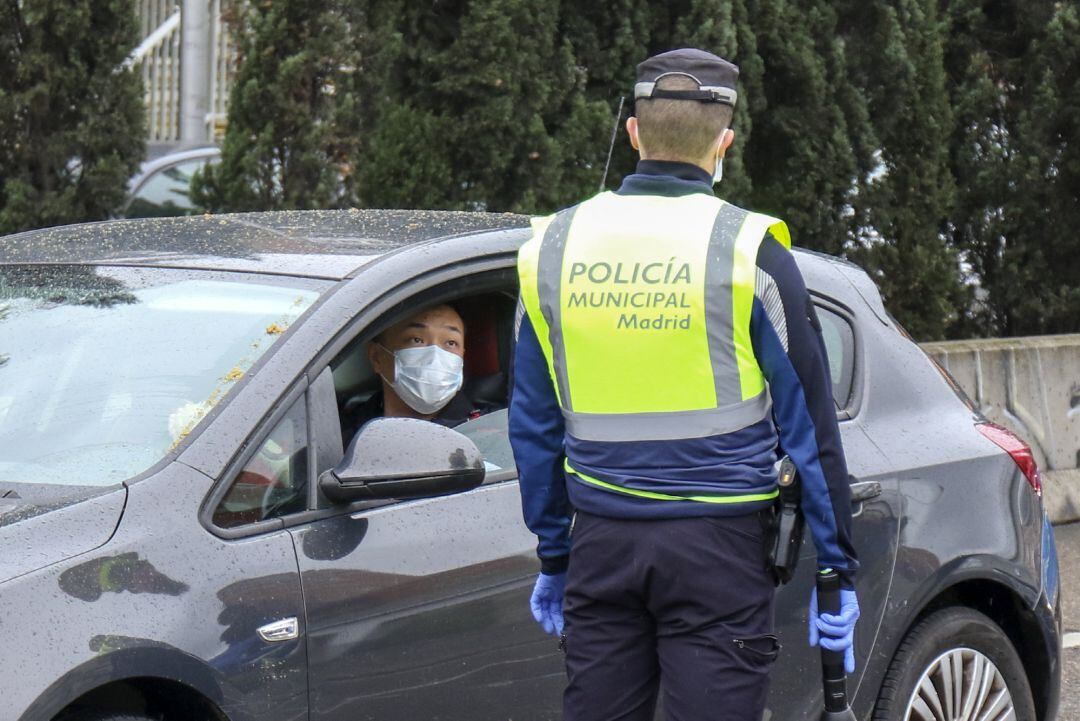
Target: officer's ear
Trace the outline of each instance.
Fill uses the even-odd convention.
[[[631,116],[626,119],[626,129],[633,149],[640,152],[638,130],[638,122],[636,117]]]
[[[718,155],[723,158],[727,150],[732,144],[734,140],[735,134],[734,130],[730,128],[726,128],[721,134],[720,139]]]

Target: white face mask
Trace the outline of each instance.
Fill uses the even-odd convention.
[[[718,149],[715,169],[713,176],[713,185],[715,185],[721,181],[723,176],[723,158],[719,154],[719,147]],[[725,129],[721,140],[721,146],[722,146],[724,137],[726,137],[727,129]]]
[[[419,413],[427,415],[435,413],[443,408],[461,388],[463,381],[463,359],[459,356],[433,345],[405,348],[394,352],[379,345],[394,356],[395,379],[390,385],[404,402]]]

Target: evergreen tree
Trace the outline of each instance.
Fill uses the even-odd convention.
[[[558,5],[520,0],[458,0],[430,9],[428,16],[405,24],[403,44],[408,50],[401,67],[409,74],[399,80],[399,98],[387,108],[373,133],[373,145],[393,145],[405,152],[404,158],[377,150],[363,160],[363,198],[373,204],[407,206],[422,199],[441,207],[505,211],[544,212],[573,203],[594,191],[601,175],[609,121],[607,104],[585,99],[583,74],[577,67],[569,42],[562,37]],[[401,183],[391,182],[400,173]]]
[[[1015,191],[1022,163],[1017,145],[1019,132],[1018,113],[1023,103],[1019,90],[1032,38],[1040,35],[1047,21],[1049,0],[1034,0],[1003,2],[988,6],[980,0],[956,0],[949,5],[950,28],[944,57],[954,118],[950,148],[953,175],[957,181],[956,199],[947,228],[954,244],[971,269],[973,281],[981,288],[969,322],[954,329],[954,335],[999,334],[1008,322],[1008,308],[1003,306],[1017,280],[1004,265],[1028,235],[1017,223],[1018,196]]]
[[[962,283],[957,249],[950,244],[946,231],[955,188],[948,152],[953,120],[944,71],[944,39],[946,26],[938,16],[936,0],[893,0],[868,10],[852,25],[870,28],[863,41],[876,38],[881,44],[875,55],[875,49],[861,44],[857,72],[869,90],[871,116],[879,142],[877,164],[867,185],[858,198],[861,246],[851,254],[871,272],[881,289],[890,312],[920,341],[940,338],[964,317],[971,295]]]
[[[841,253],[853,231],[850,206],[869,161],[869,139],[872,135],[863,94],[848,79],[844,50],[837,37],[838,16],[826,0],[758,0],[749,18],[757,39],[757,53],[763,61],[761,88],[750,100],[754,129],[746,151],[753,188],[750,206],[786,218],[799,245],[832,253]]]
[[[954,82],[952,96],[957,115],[952,146],[954,172],[958,181],[958,203],[952,215],[951,231],[978,281],[981,297],[971,331],[989,335],[1019,335],[1080,330],[1080,297],[1073,269],[1080,242],[1060,229],[1077,220],[1076,198],[1080,196],[1074,138],[1080,130],[1080,94],[1076,7],[1047,0],[986,4],[972,0],[959,0],[949,7],[952,23],[946,66]]]
[[[1076,327],[1076,283],[1066,275],[1074,241],[1060,239],[1060,223],[1072,223],[1077,193],[1072,138],[1078,130],[1075,7],[1048,0],[951,0],[744,0],[609,0],[603,3],[456,0],[411,4],[405,0],[278,0],[248,7],[240,24],[242,62],[222,164],[208,173],[199,196],[211,209],[350,205],[546,212],[590,196],[600,182],[618,98],[631,95],[637,63],[652,54],[693,45],[724,55],[740,65],[740,99],[733,124],[738,138],[726,161],[721,196],[788,220],[800,245],[856,259],[876,277],[891,311],[920,339],[977,331],[1015,333]],[[627,96],[606,187],[615,187],[637,160],[621,127],[633,101]]]
[[[1043,35],[1032,45],[1030,62],[1026,63],[1025,97],[1017,120],[1017,152],[1013,163],[1020,166],[1015,199],[1004,207],[1004,213],[1014,219],[1009,226],[1017,231],[1007,236],[1000,252],[1001,275],[989,290],[1006,335],[1080,332],[1080,285],[1077,270],[1080,241],[1073,230],[1080,221],[1080,107],[1080,8],[1071,3],[1054,3]]]
[[[609,134],[601,146],[588,151],[600,169],[596,179],[599,183],[610,142],[610,131],[616,120],[620,98],[624,99],[616,131],[609,172],[605,184],[607,188],[617,188],[625,175],[633,172],[638,156],[631,146],[625,131],[625,121],[633,112],[633,87],[636,75],[636,65],[651,54],[676,47],[665,37],[655,40],[659,34],[654,16],[656,2],[649,0],[610,0],[606,2],[584,3],[577,0],[565,0],[561,5],[562,27],[573,52],[576,63],[584,75],[586,99],[606,103],[609,112],[608,125]]]
[[[105,218],[123,204],[128,181],[144,155],[144,117],[141,82],[135,72],[122,65],[138,39],[133,4],[124,0],[1,0],[0,5],[0,234],[32,228]]]
[[[359,43],[365,36],[361,18],[348,0],[279,0],[241,5],[232,25],[239,51],[239,65],[230,98],[229,117],[220,164],[208,167],[193,178],[192,199],[210,211],[231,211],[339,207],[352,205],[355,199],[354,161],[360,137],[360,99],[357,94],[357,72],[361,65]]]

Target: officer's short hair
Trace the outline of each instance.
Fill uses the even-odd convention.
[[[638,120],[639,140],[650,158],[696,162],[703,158],[721,131],[730,125],[734,109],[728,104],[687,100],[639,98],[635,104],[635,115]],[[668,90],[696,90],[699,84],[685,75],[669,75],[658,79],[657,88]]]

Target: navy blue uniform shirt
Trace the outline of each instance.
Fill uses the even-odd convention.
[[[769,234],[759,247],[751,332],[754,353],[767,382],[772,402],[772,416],[736,432],[709,437],[672,441],[597,442],[581,440],[567,434],[545,358],[528,314],[521,317],[514,357],[509,433],[518,468],[525,523],[539,537],[538,552],[544,573],[565,571],[570,550],[569,525],[574,507],[595,515],[619,518],[664,518],[745,514],[759,510],[772,502],[729,504],[657,500],[606,490],[563,471],[566,455],[580,472],[622,486],[678,495],[708,493],[710,487],[754,493],[775,488],[778,446],[793,459],[801,475],[803,512],[817,548],[819,565],[836,569],[850,582],[858,566],[851,540],[850,490],[820,325],[793,256]],[[712,176],[695,165],[664,161],[639,161],[636,172],[626,177],[617,194],[673,196],[712,192]]]

